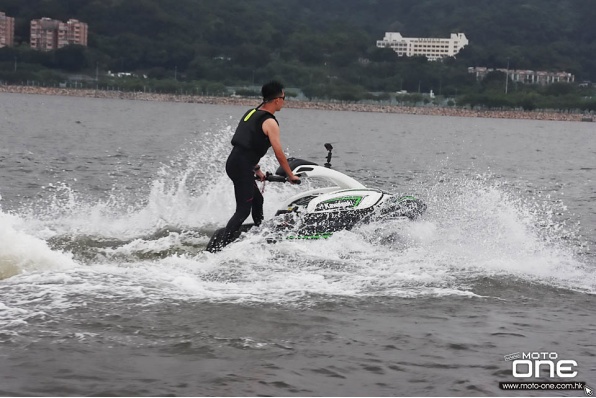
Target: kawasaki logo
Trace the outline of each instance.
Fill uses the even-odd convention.
[[[319,211],[340,209],[357,207],[364,197],[360,196],[347,196],[345,197],[341,197],[328,200],[318,204],[315,209],[315,211]]]
[[[300,239],[305,240],[311,240],[326,239],[332,236],[332,233],[320,233],[322,234],[305,235],[301,235],[295,236],[291,235],[286,237],[286,239],[291,240],[296,240]]]

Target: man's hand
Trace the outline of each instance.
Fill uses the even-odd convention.
[[[301,179],[297,176],[292,174],[292,175],[288,177],[288,181],[293,184],[300,184]]]
[[[259,180],[260,181],[265,181],[266,177],[264,173],[262,172],[260,168],[259,169],[255,171],[255,174]]]

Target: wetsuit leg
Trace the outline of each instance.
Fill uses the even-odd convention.
[[[235,212],[228,222],[222,240],[222,247],[233,241],[242,224],[250,214],[253,207],[256,185],[254,180],[253,165],[242,156],[232,152],[226,164],[226,171],[234,185],[236,208]],[[261,208],[262,206],[262,195],[261,197]]]
[[[256,183],[254,183],[254,192],[252,204],[252,216],[255,226],[259,226],[264,219],[264,215],[263,208],[264,200],[262,195]]]
[[[247,180],[246,178],[233,180],[236,202],[236,208],[235,212],[229,221],[226,227],[226,230],[233,233],[240,229],[240,227],[250,214],[253,205],[254,189],[253,190],[254,181]]]

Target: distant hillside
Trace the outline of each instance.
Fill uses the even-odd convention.
[[[0,0],[0,10],[16,18],[16,40],[25,43],[29,41],[29,21],[34,18],[47,17],[63,20],[76,18],[89,24],[89,48],[73,50],[66,56],[40,62],[73,71],[99,68],[115,71],[142,71],[157,78],[175,75],[180,79],[204,79],[221,81],[227,84],[249,83],[280,74],[289,85],[301,86],[335,79],[363,85],[372,90],[386,88],[398,89],[422,83],[428,86],[438,83],[416,75],[415,67],[395,66],[396,56],[389,50],[375,49],[375,42],[383,37],[385,31],[398,31],[409,37],[448,37],[451,32],[465,32],[471,44],[456,59],[441,66],[426,66],[435,77],[443,73],[446,84],[467,66],[505,67],[508,59],[512,69],[564,70],[575,74],[578,80],[596,80],[596,8],[594,0],[270,0],[8,0]],[[363,58],[374,64],[366,70],[361,66]],[[458,67],[458,71],[437,71],[443,67]],[[421,60],[399,60],[402,65]]]

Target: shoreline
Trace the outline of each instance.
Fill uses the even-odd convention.
[[[539,111],[528,111],[510,110],[506,111],[488,110],[476,110],[461,108],[439,107],[423,107],[392,105],[307,101],[301,101],[287,100],[285,108],[341,111],[389,113],[421,115],[426,116],[445,116],[468,117],[512,119],[542,120],[549,121],[594,121],[594,116],[578,113],[570,113]],[[107,91],[103,90],[41,87],[2,85],[0,89],[0,93],[11,93],[62,96],[113,99],[167,102],[177,102],[203,104],[253,106],[255,102],[255,98],[244,98],[186,95],[137,92]]]

